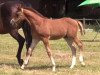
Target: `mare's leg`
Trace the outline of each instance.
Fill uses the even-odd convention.
[[[54,59],[52,55],[51,50],[49,44],[49,39],[47,38],[43,38],[43,40],[42,40],[44,44],[48,55],[53,65],[52,70],[53,71],[55,71],[55,67],[56,67]]]
[[[76,50],[73,39],[71,38],[65,38],[65,39],[70,47],[72,51],[72,63],[70,67],[71,68],[73,68],[75,66],[76,62]]]
[[[18,32],[17,30],[12,30],[10,34],[14,39],[16,39],[19,45],[17,55],[16,55],[18,62],[20,66],[23,64],[23,60],[21,58],[21,54],[22,50],[25,40]]]
[[[31,57],[33,49],[35,48],[39,41],[38,39],[32,39],[32,42],[29,48],[26,53],[26,57],[22,66],[21,65],[21,69],[24,69],[25,65],[27,65],[30,57]]]
[[[80,40],[77,36],[74,41],[78,46],[80,50],[80,54],[79,59],[82,65],[84,66],[85,64],[83,60],[83,44],[81,40]]]
[[[24,20],[22,27],[25,37],[26,45],[27,51],[30,46],[32,41],[31,29],[27,22],[25,21]]]

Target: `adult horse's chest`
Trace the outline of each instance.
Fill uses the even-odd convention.
[[[0,7],[0,34],[5,32],[5,29],[4,28],[2,19],[1,14],[1,5]]]
[[[1,16],[1,10],[0,13],[0,34],[4,34],[8,33],[9,29],[10,31],[9,24],[7,22],[7,20],[3,20],[3,18]]]
[[[4,34],[8,33],[11,29],[9,27],[9,29],[3,26],[5,25],[2,23],[0,23],[0,34]]]
[[[5,32],[4,29],[2,22],[0,20],[0,34],[1,34]]]

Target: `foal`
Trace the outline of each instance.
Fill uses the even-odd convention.
[[[78,26],[80,28],[82,35],[83,33],[83,27],[80,21],[75,20],[70,18],[52,19],[49,19],[42,16],[37,12],[32,9],[31,10],[27,8],[20,8],[17,14],[14,16],[13,17],[11,21],[12,25],[13,23],[13,22],[18,24],[19,23],[24,20],[27,20],[31,28],[32,37],[32,41],[31,45],[26,53],[26,57],[24,62],[22,66],[21,67],[23,70],[26,64],[28,64],[29,59],[32,54],[33,49],[35,48],[39,41],[42,41],[44,44],[48,55],[51,60],[51,61],[53,65],[52,70],[55,71],[55,69],[56,65],[53,57],[52,54],[49,43],[49,40],[55,40],[59,39],[64,38],[70,47],[72,51],[72,63],[70,67],[71,68],[73,68],[76,63],[76,50],[75,43],[80,49],[80,55],[79,59],[82,65],[86,65],[85,64],[83,61],[83,55],[82,53],[83,49],[83,45],[81,41],[78,37],[77,34],[78,30]]]

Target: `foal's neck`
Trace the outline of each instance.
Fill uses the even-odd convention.
[[[34,22],[34,24],[37,24],[42,22],[43,19],[44,18],[34,12],[26,9],[23,10],[25,15],[28,19],[30,21]]]

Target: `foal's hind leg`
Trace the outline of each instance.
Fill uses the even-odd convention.
[[[52,55],[51,50],[49,44],[49,39],[47,38],[45,38],[42,40],[44,44],[47,51],[47,53],[53,65],[52,70],[53,71],[55,71],[55,67],[56,67],[54,59]]]
[[[30,57],[31,57],[33,49],[35,48],[39,41],[38,39],[32,39],[32,41],[31,45],[27,51],[26,53],[26,57],[22,66],[21,65],[21,69],[24,69],[25,65],[27,65]]]
[[[76,62],[76,49],[74,44],[74,40],[71,38],[65,38],[65,39],[70,47],[72,51],[72,63],[70,67],[71,68],[73,68],[75,66]]]
[[[81,40],[80,40],[77,36],[74,41],[78,46],[80,50],[80,54],[79,59],[82,65],[84,66],[85,64],[83,60],[83,44]]]

